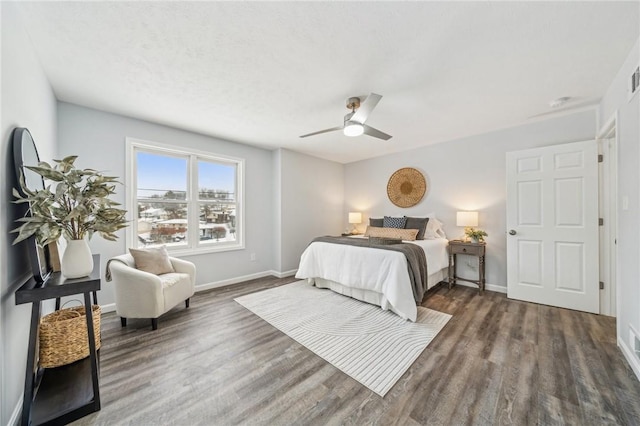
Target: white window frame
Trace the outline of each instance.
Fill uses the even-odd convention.
[[[189,158],[187,165],[187,191],[188,197],[183,203],[188,205],[188,237],[186,246],[176,247],[166,246],[172,256],[186,256],[225,251],[240,250],[245,248],[245,226],[244,203],[245,199],[244,174],[244,159],[191,149],[128,137],[126,137],[126,175],[125,191],[127,214],[127,218],[130,222],[125,234],[127,247],[138,248],[137,237],[137,171],[135,155],[137,151],[148,152],[154,154]],[[236,164],[236,232],[234,241],[199,244],[199,227],[192,224],[199,224],[199,206],[197,178],[198,172],[198,160]]]

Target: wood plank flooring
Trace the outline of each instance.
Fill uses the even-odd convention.
[[[130,319],[127,328],[122,328],[115,313],[102,316],[101,382],[102,410],[75,422],[79,425],[216,425],[239,424],[262,425],[359,425],[363,424],[440,425],[556,425],[640,424],[640,385],[615,344],[615,320],[611,318],[511,300],[499,293],[487,292],[481,297],[475,289],[457,286],[450,290],[443,286],[428,294],[422,305],[454,315],[450,322],[383,399],[232,300],[238,296],[291,282],[295,279],[262,278],[242,284],[195,294],[187,311],[182,304],[161,318],[158,331],[152,331],[150,321]]]

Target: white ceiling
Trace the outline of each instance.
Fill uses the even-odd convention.
[[[640,34],[640,2],[485,2],[474,2],[68,2],[20,3],[28,30],[53,89],[60,100],[266,148],[282,147],[345,163],[515,125],[549,115],[549,101],[562,95],[574,98],[563,110],[597,104]],[[302,139],[297,136],[342,124],[346,97],[374,92],[384,96],[366,123],[394,136],[389,142],[365,136],[350,139],[338,132]]]

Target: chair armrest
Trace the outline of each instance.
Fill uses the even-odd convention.
[[[156,318],[164,312],[164,298],[161,279],[157,276],[153,274],[133,268],[119,262],[113,262],[110,266],[112,278],[114,285],[116,304],[116,309],[119,316],[135,318]]]
[[[170,256],[170,260],[175,271],[179,273],[184,273],[188,274],[191,278],[192,284],[195,285],[196,273],[196,269],[195,265],[191,262],[176,258]]]

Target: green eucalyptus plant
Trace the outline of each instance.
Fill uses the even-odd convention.
[[[46,162],[41,162],[36,166],[24,166],[56,185],[53,190],[50,184],[43,189],[33,190],[27,187],[22,172],[19,183],[25,196],[23,196],[14,188],[15,203],[29,203],[30,214],[15,221],[23,224],[10,232],[19,234],[12,244],[16,244],[34,235],[39,245],[43,246],[56,241],[62,236],[69,240],[82,240],[87,236],[91,238],[93,234],[97,233],[106,240],[113,241],[117,239],[115,232],[127,226],[125,218],[126,210],[115,208],[120,204],[108,198],[115,193],[115,183],[119,183],[115,177],[105,176],[93,169],[77,169],[74,165],[77,156],[69,156],[61,160],[55,160],[55,167]]]
[[[484,241],[484,237],[488,236],[488,234],[484,231],[483,230],[475,229],[471,227],[467,227],[466,229],[465,227],[465,234],[468,238],[479,240],[477,241],[482,242]]]

